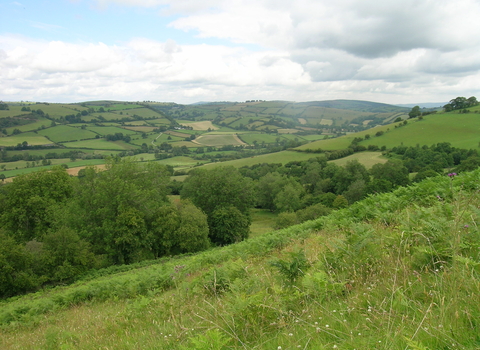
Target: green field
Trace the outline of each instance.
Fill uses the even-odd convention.
[[[10,127],[6,128],[7,131],[9,135],[16,129],[21,130],[19,131],[25,132],[37,130],[48,127],[51,125],[51,121],[45,118],[38,118],[33,122],[25,125]]]
[[[109,135],[107,134],[111,134],[113,135],[117,133],[121,133],[125,135],[132,135],[137,133],[134,131],[118,127],[112,126],[88,126],[87,129],[93,132],[102,136]]]
[[[97,134],[88,130],[75,127],[71,127],[66,125],[59,125],[55,127],[47,128],[43,130],[38,131],[39,134],[44,136],[56,143],[78,140],[94,138]]]
[[[210,134],[202,135],[200,136],[195,139],[195,143],[197,143],[201,146],[211,146],[220,147],[226,145],[238,145],[242,144],[235,136],[230,134],[222,135],[213,135],[209,133]]]
[[[443,113],[425,116],[423,120],[413,119],[409,120],[407,125],[396,129],[391,128],[389,132],[379,137],[373,137],[369,140],[363,141],[359,144],[366,145],[370,144],[380,146],[384,145],[388,148],[398,146],[402,144],[406,146],[425,145],[430,145],[441,142],[449,142],[455,147],[467,149],[475,149],[479,147],[480,137],[480,115],[476,113],[459,114],[451,112],[452,113]]]
[[[93,140],[76,141],[72,142],[64,143],[64,146],[68,148],[83,148],[103,150],[127,150],[132,149],[137,147],[126,143],[122,141],[107,141],[104,139],[91,139]]]
[[[8,147],[11,146],[15,146],[20,143],[27,141],[29,145],[43,145],[52,144],[52,142],[43,136],[32,132],[26,132],[20,134],[8,136],[9,137],[0,137],[0,146],[4,146]]]
[[[314,150],[318,149],[331,151],[335,150],[344,149],[348,148],[356,137],[365,137],[366,134],[370,135],[370,139],[368,144],[372,144],[372,140],[374,139],[378,141],[383,138],[374,136],[377,132],[382,131],[386,134],[382,136],[389,137],[394,129],[394,125],[397,125],[401,123],[395,123],[397,124],[392,124],[380,126],[370,129],[356,133],[349,134],[344,136],[316,141],[297,147],[297,149],[302,150],[310,149]]]
[[[81,159],[73,161],[69,159],[51,159],[51,165],[46,166],[38,165],[31,167],[27,168],[26,165],[27,162],[23,161],[5,163],[11,166],[15,164],[18,169],[7,167],[8,170],[0,172],[8,178],[30,173],[33,172],[47,169],[47,170],[56,165],[66,164],[70,168],[79,167],[83,167],[91,165],[98,165],[106,163],[103,159],[95,159],[83,160]]]
[[[368,170],[374,165],[380,163],[385,163],[389,160],[383,156],[381,152],[370,152],[364,151],[366,152],[359,152],[343,158],[330,161],[328,162],[334,163],[340,166],[344,166],[348,161],[356,160],[360,163],[364,165]]]
[[[321,154],[302,153],[293,151],[282,151],[280,152],[272,153],[253,157],[221,162],[207,164],[202,166],[209,169],[221,166],[233,166],[238,168],[244,166],[251,166],[255,164],[264,163],[278,163],[285,164],[292,161],[300,161],[307,160],[311,158],[315,158],[317,156],[321,156]]]

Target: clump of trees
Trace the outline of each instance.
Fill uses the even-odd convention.
[[[449,103],[444,106],[443,107],[446,112],[449,112],[455,110],[463,110],[470,107],[477,106],[479,103],[476,98],[476,97],[473,96],[468,98],[462,97],[458,97],[454,99],[452,99]]]
[[[170,180],[173,169],[154,162],[140,163],[117,158],[107,161],[105,172],[92,167],[84,170],[78,178],[70,177],[62,166],[17,177],[13,182],[0,186],[0,297],[7,297],[33,290],[45,284],[70,282],[92,269],[156,258],[205,250],[214,245],[224,245],[240,241],[248,237],[251,220],[249,210],[254,204],[254,188],[251,180],[244,177],[235,168],[221,168],[209,171],[199,171],[192,175],[186,183],[180,200],[173,201],[167,196],[174,190],[179,190]]]

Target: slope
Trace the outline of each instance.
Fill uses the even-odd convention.
[[[480,292],[480,247],[478,182],[480,174],[478,170],[455,177],[438,177],[408,188],[401,188],[392,193],[374,196],[323,218],[225,247],[186,257],[147,262],[131,266],[119,266],[98,272],[69,287],[60,287],[2,302],[0,310],[0,339],[2,349],[234,349],[447,349],[478,349],[480,345],[480,304],[477,299]]]

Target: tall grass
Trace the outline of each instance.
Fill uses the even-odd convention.
[[[480,246],[478,182],[480,171],[452,178],[437,178],[387,194],[372,197],[320,219],[257,237],[234,245],[180,258],[146,262],[138,265],[112,268],[87,277],[71,287],[63,287],[3,302],[0,306],[1,348],[8,349],[282,349],[480,349]]]

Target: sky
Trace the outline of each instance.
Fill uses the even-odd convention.
[[[209,101],[282,100],[302,102],[338,99],[353,99],[395,104],[429,102],[446,102],[458,96],[480,96],[480,0],[163,0],[1,0],[0,5],[0,101],[76,102],[98,100],[151,101],[186,103]]]

